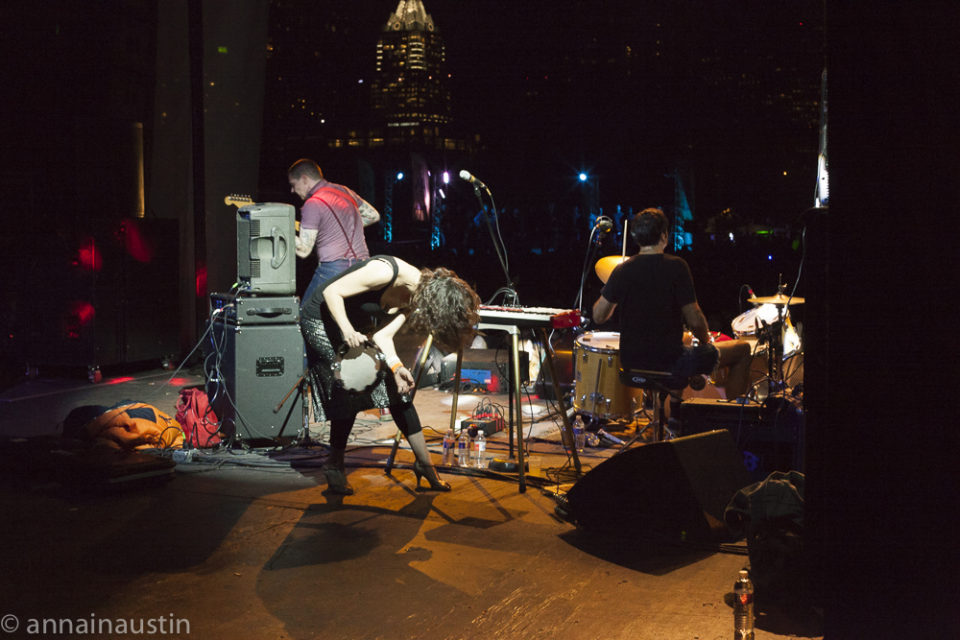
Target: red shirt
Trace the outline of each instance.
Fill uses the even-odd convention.
[[[326,262],[343,259],[368,259],[370,255],[365,240],[362,220],[357,209],[361,198],[347,187],[321,179],[310,191],[301,211],[301,228],[307,230],[317,230],[315,248],[319,261]]]

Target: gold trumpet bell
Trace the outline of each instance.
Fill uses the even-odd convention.
[[[614,256],[608,256],[600,258],[596,263],[594,268],[597,275],[602,282],[606,283],[613,270],[620,264],[629,258],[625,256],[616,255]]]

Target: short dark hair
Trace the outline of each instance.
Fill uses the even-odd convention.
[[[323,177],[322,171],[317,163],[311,159],[301,158],[293,163],[288,169],[287,173],[290,178],[297,180],[304,176],[321,181]]]
[[[443,268],[421,270],[421,279],[411,297],[410,306],[412,310],[409,321],[410,329],[432,333],[440,344],[450,349],[457,349],[469,342],[475,334],[474,326],[479,322],[478,308],[480,304],[479,297],[472,288],[453,271]]]
[[[636,213],[631,222],[630,229],[631,235],[640,247],[657,245],[659,243],[662,236],[667,233],[668,227],[668,223],[665,213],[659,208],[648,208]]]

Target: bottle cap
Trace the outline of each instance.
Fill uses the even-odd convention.
[[[749,575],[749,574],[748,570],[744,569],[743,569],[739,571],[739,575],[741,579],[748,579]]]

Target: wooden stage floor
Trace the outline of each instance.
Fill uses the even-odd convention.
[[[167,481],[103,491],[64,486],[22,464],[6,470],[0,492],[4,517],[2,612],[20,625],[10,638],[45,619],[87,621],[147,620],[198,638],[424,638],[639,638],[712,640],[733,637],[732,586],[738,570],[750,564],[743,540],[722,545],[670,543],[633,531],[581,530],[556,516],[554,495],[576,481],[552,417],[524,424],[534,468],[524,493],[514,479],[465,470],[440,471],[454,487],[450,493],[415,492],[411,452],[404,447],[390,476],[383,469],[395,427],[372,412],[361,416],[347,455],[349,478],[357,493],[346,498],[325,494],[323,425],[312,424],[312,442],[278,449],[207,451],[177,466]],[[25,381],[0,395],[0,432],[8,448],[13,440],[54,436],[71,407],[89,404],[112,405],[124,398],[147,403],[173,414],[179,388],[201,382],[197,371],[177,375],[156,369],[91,385],[83,380],[44,378]],[[756,639],[822,637],[818,610],[798,605],[769,604],[758,614]],[[441,434],[450,422],[450,393],[425,387],[415,401],[438,463]],[[506,396],[461,396],[459,410],[467,417],[480,401],[506,407]],[[615,446],[585,450],[584,472],[596,467],[616,452]],[[487,447],[491,457],[507,456],[507,433],[497,433]],[[545,403],[524,400],[539,416],[550,413]],[[629,436],[634,425],[609,425],[615,435]]]

